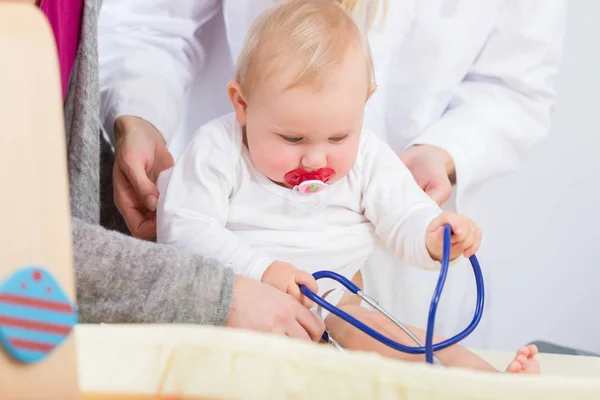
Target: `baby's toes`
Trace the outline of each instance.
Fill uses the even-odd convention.
[[[506,370],[506,372],[513,373],[519,373],[522,371],[522,367],[521,363],[516,360],[513,360],[509,365]]]
[[[520,355],[517,355],[516,360],[517,361],[520,363],[521,363],[523,369],[526,369],[528,365],[529,359],[528,361],[528,357],[522,354],[518,354]]]
[[[526,373],[531,374],[540,374],[540,366],[539,361],[534,357],[536,356],[532,356],[528,361],[528,365],[526,370],[525,371]]]
[[[519,348],[517,352],[517,357],[520,355],[522,355],[526,357],[526,358],[530,356],[531,350],[529,347],[530,346],[524,346],[520,348]]]
[[[532,344],[527,346],[529,352],[528,357],[531,358],[536,356],[539,352],[539,351],[536,345],[535,345]]]

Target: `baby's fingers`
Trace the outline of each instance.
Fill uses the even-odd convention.
[[[312,301],[302,294],[298,285],[294,283],[290,283],[290,284],[287,290],[287,293],[293,297],[303,305],[307,308],[311,308],[313,304]]]
[[[474,244],[476,237],[476,231],[470,229],[464,233],[462,239],[457,238],[455,242],[460,244],[463,250],[463,251],[470,247]]]
[[[451,242],[452,244],[459,243],[463,243],[470,239],[472,232],[471,226],[463,220],[453,221],[455,223],[451,224],[452,231]]]
[[[452,235],[453,243],[459,240],[463,240],[462,237],[464,234],[463,217],[457,214],[449,212],[444,212],[431,222],[430,231],[438,231],[443,238],[443,232],[445,225],[450,225],[452,231]]]
[[[313,276],[309,273],[305,271],[299,270],[295,275],[294,279],[297,285],[303,285],[307,286],[310,290],[314,292],[318,292],[318,286],[316,281]]]
[[[468,258],[475,254],[479,249],[481,244],[482,234],[480,230],[476,229],[474,234],[474,238],[472,244],[469,246],[465,246],[464,255],[464,256]]]
[[[297,284],[292,286],[300,285],[304,285],[310,290],[314,293],[318,293],[318,286],[316,281],[313,276],[309,273],[301,270],[296,273],[295,278],[295,283]],[[308,308],[311,308],[314,303],[300,292],[300,296],[299,301]]]

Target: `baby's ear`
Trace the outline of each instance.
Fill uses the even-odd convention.
[[[236,115],[236,119],[239,124],[243,126],[246,125],[247,115],[247,103],[244,96],[241,86],[237,81],[233,80],[228,83],[227,88],[228,93],[231,103]]]
[[[370,100],[369,99],[374,93],[376,91],[377,87],[376,83],[371,83],[369,89],[367,96],[367,97],[366,101]]]

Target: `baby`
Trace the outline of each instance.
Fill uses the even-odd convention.
[[[326,269],[340,273],[362,287],[361,266],[381,239],[400,258],[424,268],[438,269],[442,251],[443,225],[450,224],[452,231],[451,259],[472,256],[480,246],[481,232],[472,221],[461,215],[443,212],[419,187],[397,155],[373,133],[363,127],[364,105],[375,90],[373,66],[368,43],[364,33],[345,9],[333,0],[282,1],[261,15],[250,29],[236,67],[235,78],[227,88],[234,111],[201,127],[174,167],[162,173],[157,184],[161,193],[157,210],[158,240],[188,251],[216,259],[243,275],[268,283],[290,294],[310,308],[312,303],[300,293],[299,285],[304,285],[368,325],[406,345],[415,345],[408,336],[382,315],[362,307],[355,296],[342,293],[333,282],[321,280],[318,285],[310,273]],[[424,356],[404,354],[387,347],[331,314],[325,317],[325,323],[331,336],[348,349],[376,351],[386,356],[408,360],[424,360]],[[435,354],[445,365],[495,371],[493,367],[465,348],[456,345]],[[535,345],[520,349],[507,372],[539,372]],[[423,340],[424,330],[410,328]]]

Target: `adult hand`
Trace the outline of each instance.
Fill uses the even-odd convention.
[[[143,239],[152,239],[156,234],[156,208],[159,193],[155,183],[160,172],[173,166],[174,161],[160,132],[150,123],[140,118],[132,116],[120,116],[115,122],[115,161],[113,169],[114,200],[118,210],[123,216],[131,233],[135,237]]]
[[[306,340],[319,341],[325,329],[325,323],[308,309],[291,296],[265,283],[238,276],[236,276],[233,291],[230,314],[226,326],[236,328],[283,334],[290,337]]]
[[[450,198],[455,172],[454,162],[449,153],[438,147],[431,145],[417,145],[411,147],[399,155],[400,158],[412,173],[418,185],[440,206]]]

